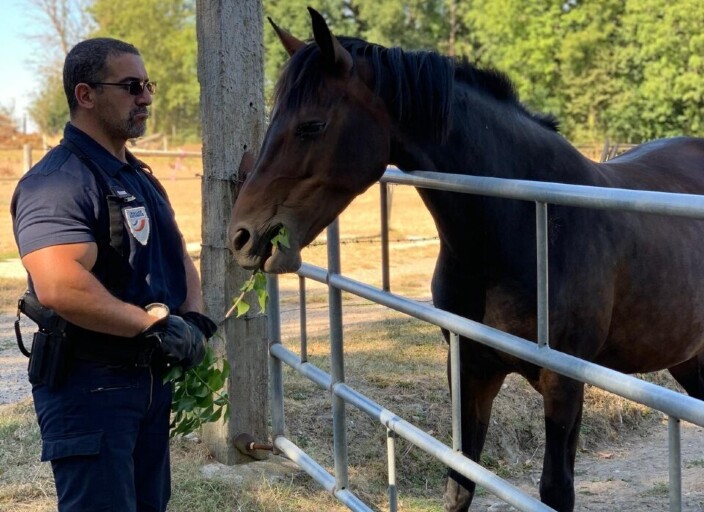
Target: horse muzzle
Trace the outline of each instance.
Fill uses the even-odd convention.
[[[290,248],[272,242],[273,236],[269,231],[263,236],[242,224],[238,224],[230,232],[230,248],[237,263],[246,270],[261,270],[265,272],[279,274],[298,271],[302,263],[299,246],[292,243]]]

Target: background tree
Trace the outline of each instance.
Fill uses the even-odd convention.
[[[357,0],[352,3],[355,9],[357,22],[360,28],[360,35],[365,39],[386,46],[397,46],[412,50],[429,49],[442,51],[446,54],[449,34],[449,12],[446,0],[410,0],[402,2],[380,2],[376,0]]]
[[[270,18],[280,27],[302,40],[312,39],[312,31],[307,6],[311,5],[310,0],[263,0],[263,4],[265,19]],[[265,52],[265,88],[267,101],[270,101],[275,83],[288,57],[279,40],[269,22],[265,21],[263,29]],[[321,0],[316,3],[315,8],[324,15],[334,33],[339,35],[354,36],[359,34],[354,14],[350,9],[348,0]]]
[[[620,21],[623,17],[624,5],[623,0],[602,0],[598,2],[583,2],[572,7],[561,19],[561,33],[560,46],[557,52],[557,59],[560,63],[558,89],[552,93],[561,100],[560,114],[562,129],[572,139],[583,141],[595,141],[604,137],[608,128],[605,116],[617,91],[617,82],[616,78],[620,65],[614,54],[615,50],[627,43],[620,28]]]
[[[606,138],[634,142],[679,134],[704,135],[704,0],[568,0],[564,3],[527,0],[321,0],[314,4],[338,35],[358,36],[387,46],[400,46],[409,50],[428,49],[467,58],[481,67],[494,67],[507,73],[514,83],[523,102],[532,110],[555,114],[561,122],[561,132],[575,143]],[[30,0],[38,14],[37,21],[45,27],[41,48],[51,48],[57,55],[48,59],[43,49],[41,75],[46,77],[30,112],[39,126],[50,133],[60,129],[67,116],[65,101],[56,92],[60,62],[70,46],[87,35],[106,35],[125,39],[140,47],[153,79],[159,83],[159,93],[155,98],[151,130],[198,139],[200,135],[194,8],[194,0],[124,0],[118,3],[107,0]],[[262,0],[265,15],[303,40],[312,37],[306,0]],[[264,21],[265,73],[265,98],[269,101],[274,84],[287,58],[273,30]]]
[[[554,94],[560,82],[560,62],[558,57],[562,33],[561,17],[565,16],[560,3],[531,0],[474,0],[464,14],[465,23],[476,37],[477,46],[472,60],[481,67],[493,67],[507,73],[513,81],[522,100],[533,110],[552,113],[560,117],[563,111],[562,96]]]
[[[704,5],[701,0],[681,0],[677,2],[667,2],[659,0],[627,0],[620,24],[621,39],[624,43],[614,49],[614,59],[618,64],[615,76],[615,93],[608,110],[604,110],[604,131],[613,138],[630,141],[637,141],[666,136],[704,134]]]
[[[98,27],[91,36],[107,36],[125,40],[138,47],[147,66],[151,79],[158,83],[159,89],[152,106],[151,131],[194,138],[200,136],[199,109],[199,87],[197,75],[197,50],[195,26],[195,0],[124,0],[117,2],[110,0],[94,0],[90,11]]]
[[[40,57],[32,63],[38,75],[43,77],[41,89],[33,93],[34,98],[28,109],[29,114],[42,132],[51,135],[60,133],[69,117],[68,108],[62,85],[62,67],[65,56],[73,45],[85,37],[95,25],[87,10],[92,0],[28,0],[27,7],[36,24],[32,25],[36,31],[27,35],[41,50]]]
[[[63,87],[61,68],[46,71],[42,83],[42,87],[28,107],[28,113],[37,125],[42,133],[50,135],[60,134],[69,118],[69,112],[66,98]]]

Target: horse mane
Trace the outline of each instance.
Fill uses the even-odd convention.
[[[451,119],[453,94],[456,81],[462,82],[502,102],[512,105],[529,118],[550,130],[557,131],[557,121],[551,116],[535,114],[528,111],[519,100],[518,95],[513,84],[505,74],[493,69],[479,69],[466,59],[455,59],[430,51],[406,51],[397,47],[388,48],[353,37],[337,37],[343,47],[355,57],[366,58],[371,64],[375,82],[374,86],[375,94],[384,100],[393,117],[404,124],[412,133],[431,137],[435,141],[441,142],[445,139],[451,126],[446,120]],[[287,108],[296,109],[306,102],[319,100],[318,93],[323,82],[324,72],[318,64],[320,50],[316,44],[309,44],[299,50],[289,59],[275,90],[275,103],[281,102]]]

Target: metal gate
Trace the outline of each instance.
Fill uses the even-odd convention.
[[[704,402],[549,348],[548,326],[547,205],[552,204],[677,216],[704,220],[704,196],[604,188],[415,171],[407,174],[390,168],[382,178],[382,226],[386,226],[385,186],[389,183],[531,201],[536,203],[538,302],[538,344],[464,318],[345,277],[340,273],[339,232],[337,221],[328,228],[328,269],[304,263],[299,271],[301,315],[301,343],[299,355],[281,345],[278,280],[276,276],[268,276],[271,414],[274,446],[298,465],[351,510],[364,511],[372,510],[348,489],[346,425],[346,404],[353,405],[387,428],[389,511],[397,511],[395,455],[395,437],[400,436],[486,489],[504,501],[523,511],[543,511],[551,509],[461,454],[459,383],[459,339],[461,335],[525,360],[668,414],[669,446],[670,511],[681,511],[681,482],[680,419],[704,426]],[[344,376],[342,312],[342,290],[446,329],[451,333],[450,352],[452,372],[452,448],[446,445],[347,385]],[[333,420],[334,476],[285,436],[283,362],[331,394]],[[309,279],[328,285],[329,295],[331,370],[329,374],[308,362],[305,325],[305,279]],[[388,247],[382,247],[384,269],[388,264]],[[384,288],[388,291],[388,273],[384,272]],[[383,227],[382,242],[388,241]]]

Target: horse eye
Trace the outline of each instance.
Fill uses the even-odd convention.
[[[324,130],[326,126],[326,122],[322,121],[308,121],[310,122],[305,122],[298,125],[295,130],[295,136],[302,140],[306,140],[313,137],[318,135]]]

